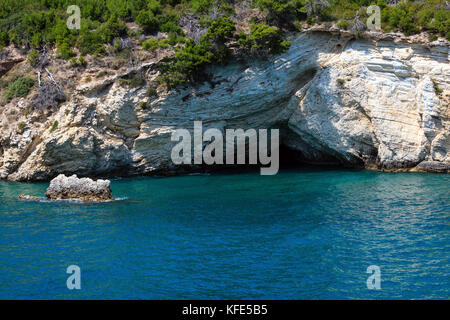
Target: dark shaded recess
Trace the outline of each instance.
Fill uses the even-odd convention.
[[[282,144],[280,147],[280,169],[291,169],[307,167],[310,168],[353,168],[362,166],[364,164],[354,163],[350,163],[337,158],[331,155],[324,155],[319,159],[310,159],[306,157],[301,151],[293,149],[287,146]]]
[[[210,173],[227,174],[260,173],[260,168],[270,166],[263,166],[259,163],[254,165],[247,164],[221,165],[208,165],[204,164],[200,165],[173,165],[169,167],[163,167],[151,172],[146,173],[135,171],[131,168],[127,166],[120,167],[102,174],[98,175],[98,177],[108,178],[141,176],[166,177],[194,174],[212,174]],[[301,151],[290,148],[281,143],[279,151],[279,162],[280,160],[279,170],[314,169],[321,170],[342,168],[340,169],[360,168],[359,165],[344,162],[330,155],[320,159],[313,160],[305,158]],[[79,175],[79,177],[87,176],[92,178],[92,175]],[[245,161],[248,163],[248,156]],[[65,173],[70,175],[73,173]]]
[[[248,156],[246,159],[246,164],[239,164],[229,165],[225,164],[221,165],[205,165],[179,166],[169,169],[161,169],[151,173],[148,175],[161,176],[171,176],[196,173],[210,173],[233,174],[248,173],[252,172],[259,173],[261,167],[269,167],[270,165],[263,166],[259,163],[254,165],[248,164]],[[319,161],[309,160],[305,158],[302,152],[293,149],[281,144],[279,151],[279,170],[283,170],[307,168],[316,168],[320,169],[335,168],[344,168],[355,167],[348,164],[343,163],[339,160],[331,156]]]

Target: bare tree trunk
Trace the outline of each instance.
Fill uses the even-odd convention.
[[[49,77],[57,88],[61,91],[62,90],[61,88],[56,81],[53,76],[46,67],[45,70],[48,73]]]

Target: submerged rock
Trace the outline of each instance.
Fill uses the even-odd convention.
[[[424,161],[417,165],[414,171],[430,172],[445,173],[449,173],[450,171],[450,164],[437,161]]]
[[[100,180],[95,181],[89,178],[79,178],[75,175],[68,177],[63,174],[60,174],[50,182],[50,185],[46,192],[46,197],[52,200],[59,199],[75,199],[85,201],[96,201],[115,200],[111,192],[109,180]]]
[[[38,197],[32,196],[23,194],[19,194],[18,198],[24,200],[42,200]]]

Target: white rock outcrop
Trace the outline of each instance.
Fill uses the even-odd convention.
[[[73,199],[87,201],[100,201],[115,200],[111,192],[109,180],[100,180],[95,181],[88,178],[79,178],[75,175],[68,177],[62,174],[50,181],[50,185],[45,194],[47,198],[52,200],[61,199]]]
[[[179,170],[170,159],[171,150],[175,143],[171,141],[171,133],[178,128],[192,129],[195,120],[202,120],[204,129],[214,127],[223,130],[227,128],[281,128],[281,144],[299,152],[303,161],[318,163],[334,163],[387,170],[411,170],[448,172],[450,168],[450,65],[448,59],[448,45],[427,46],[423,44],[384,40],[352,39],[324,32],[301,33],[292,40],[291,48],[285,53],[264,61],[237,62],[228,66],[211,68],[212,80],[192,87],[179,88],[152,98],[146,98],[146,88],[136,89],[122,88],[117,81],[92,84],[90,88],[80,87],[71,96],[44,124],[28,124],[23,134],[2,129],[0,156],[0,177],[12,180],[48,180],[60,173],[75,173],[85,175],[117,174],[122,175],[162,173]],[[60,124],[55,131],[48,129],[55,120]],[[148,101],[148,107],[144,109],[139,107],[142,101]],[[156,72],[148,72],[148,80],[154,79]]]

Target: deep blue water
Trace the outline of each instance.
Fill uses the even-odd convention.
[[[257,173],[223,175],[120,179],[112,181],[113,194],[126,200],[97,204],[29,202],[16,200],[19,193],[43,196],[48,183],[22,183],[0,182],[0,299],[11,299],[308,299],[448,299],[450,295],[450,198],[449,191],[450,175],[407,173],[382,173],[367,171],[322,170],[289,170],[274,176],[261,176]],[[66,267],[73,264],[81,267],[81,290],[68,290],[66,286]],[[368,290],[366,268],[375,264],[381,269],[381,290]]]

